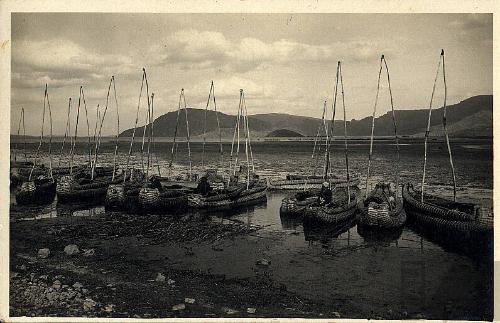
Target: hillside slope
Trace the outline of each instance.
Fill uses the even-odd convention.
[[[451,135],[460,136],[492,136],[493,122],[493,95],[482,95],[469,98],[447,108],[447,120]],[[304,136],[315,136],[321,119],[278,113],[249,115],[249,125],[254,137],[263,137],[276,130],[287,130],[299,133]],[[399,135],[424,135],[427,124],[428,109],[418,109],[416,110],[396,110],[395,113]],[[176,110],[163,115],[154,120],[154,126],[155,136],[164,137],[170,137],[174,136],[177,114]],[[188,115],[190,135],[194,137],[203,135],[204,119],[205,111],[202,109],[188,108]],[[371,129],[371,117],[367,117],[360,120],[352,120],[347,122],[348,135],[353,136],[369,136]],[[375,136],[393,136],[393,127],[392,114],[388,112],[376,118],[375,123]],[[224,138],[231,136],[236,122],[236,116],[219,113],[219,119]],[[433,109],[431,120],[431,135],[440,135],[440,129],[442,121],[443,108]],[[206,129],[210,136],[218,137],[216,113],[208,110],[207,115]],[[184,137],[186,133],[185,114],[182,110],[179,116],[178,136]],[[343,127],[343,121],[335,121],[334,134],[341,135]],[[120,133],[123,137],[131,136],[132,128]],[[136,132],[142,135],[143,127],[139,127]]]

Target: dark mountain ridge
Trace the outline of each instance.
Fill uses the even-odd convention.
[[[483,136],[492,137],[493,95],[480,95],[469,98],[458,103],[447,107],[447,123],[450,129],[450,135],[463,136]],[[298,116],[280,113],[250,115],[248,119],[251,132],[265,135],[276,130],[289,130],[307,136],[315,136],[321,120],[317,118]],[[427,125],[428,109],[419,109],[415,110],[395,110],[398,134],[403,135],[420,135],[424,133]],[[173,111],[158,117],[154,122],[154,131],[156,137],[173,137],[176,125],[177,111]],[[198,136],[203,134],[204,120],[205,111],[203,109],[187,108],[190,136]],[[369,136],[371,129],[371,117],[366,117],[360,120],[352,120],[347,122],[347,128],[349,136]],[[390,136],[394,133],[391,111],[375,119],[375,136]],[[237,116],[219,113],[220,126],[224,129],[223,134],[231,133],[230,129],[234,128]],[[213,132],[217,130],[217,120],[215,111],[207,111],[206,132]],[[433,109],[431,120],[431,129],[438,129],[442,122],[443,108]],[[185,111],[182,110],[179,116],[178,136],[184,137],[186,133]],[[341,135],[343,131],[343,121],[336,119],[334,127],[334,135]],[[119,136],[126,137],[131,136],[133,128],[122,132]],[[138,127],[136,134],[142,134],[144,127]]]

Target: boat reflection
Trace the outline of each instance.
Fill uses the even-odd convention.
[[[348,232],[347,239],[347,244],[350,245],[350,233],[349,229],[353,228],[356,223],[355,219],[349,219],[347,221],[335,224],[331,224],[327,225],[323,224],[320,224],[316,222],[308,221],[303,221],[304,236],[305,240],[310,242],[317,241],[323,244],[326,244],[338,238],[342,233]]]
[[[357,232],[364,240],[365,244],[371,244],[382,245],[387,246],[396,241],[396,245],[403,232],[403,227],[392,228],[390,229],[372,228],[358,223],[357,228]]]

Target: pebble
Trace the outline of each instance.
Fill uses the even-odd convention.
[[[341,316],[339,312],[334,311],[333,313],[332,311],[333,316],[336,318],[340,318]]]
[[[83,286],[81,283],[77,282],[76,281],[73,285],[73,289],[74,288],[78,290],[82,288]]]
[[[193,304],[195,303],[195,299],[191,298],[185,298],[184,302],[189,304]]]
[[[104,309],[105,312],[113,312],[114,310],[114,306],[116,305],[112,304],[109,304],[105,306]]]
[[[80,252],[80,251],[77,245],[73,244],[69,244],[71,245],[67,245],[64,249],[65,254],[69,256],[73,256],[79,254]]]
[[[96,306],[96,302],[90,298],[86,298],[83,303],[83,307],[85,311],[87,311],[91,310]]]
[[[186,306],[184,305],[186,304],[183,303],[179,304],[172,306],[172,310],[175,311],[177,311],[184,310]]]
[[[59,290],[61,287],[61,282],[59,280],[55,280],[53,283],[53,286],[52,286],[55,290]]]
[[[46,248],[43,248],[38,250],[38,257],[44,259],[48,258],[50,255],[50,249]]]
[[[271,262],[272,261],[263,258],[258,260],[257,260],[256,264],[262,266],[269,266]]]
[[[169,285],[174,285],[175,284],[175,280],[169,279],[167,281],[168,286]]]
[[[40,278],[39,279],[47,281],[48,280],[48,276],[46,275],[42,275],[38,277]]]
[[[158,273],[155,279],[158,282],[163,282],[167,279],[166,278],[162,273]]]
[[[239,312],[238,310],[232,309],[228,307],[223,307],[221,308],[223,312],[229,315],[235,314]]]
[[[256,313],[256,309],[254,308],[247,308],[247,313],[252,314]]]
[[[83,256],[86,257],[90,257],[95,255],[95,249],[83,249]]]

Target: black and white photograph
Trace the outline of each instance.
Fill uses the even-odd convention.
[[[200,318],[205,320],[255,318],[494,321],[493,62],[493,13],[463,13],[213,12],[20,12],[10,13],[10,41],[6,46],[10,52],[10,106],[4,106],[5,140],[11,151],[3,151],[6,175],[9,164],[9,189],[5,188],[5,222],[9,228],[1,238],[7,243],[8,317],[117,318],[149,319]]]

